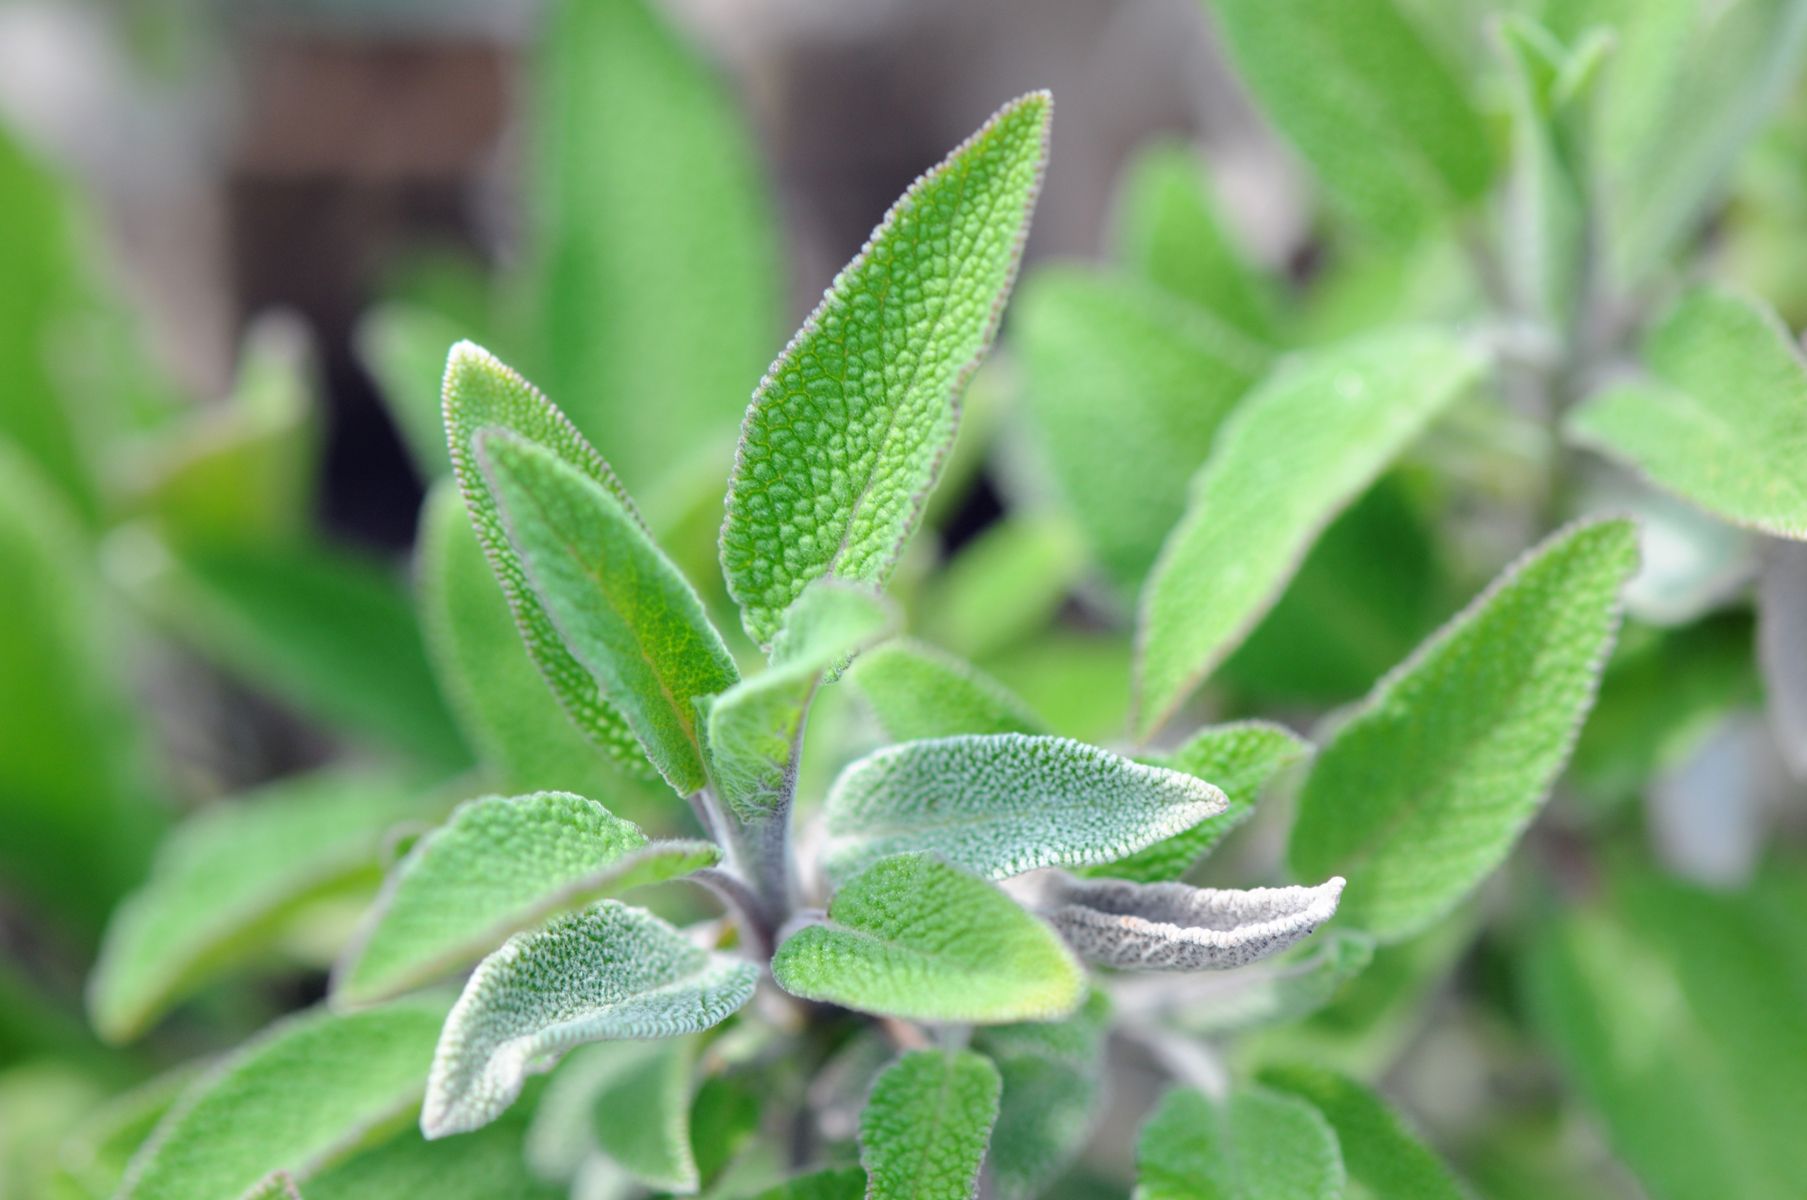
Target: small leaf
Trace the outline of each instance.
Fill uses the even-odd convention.
[[[605,899],[586,911],[557,918],[538,932],[517,934],[478,966],[447,1020],[433,1059],[421,1121],[422,1132],[430,1139],[478,1128],[491,1121],[516,1099],[528,1072],[547,1069],[567,1048],[589,1041],[670,1037],[709,1028],[730,1016],[749,1000],[760,974],[756,966],[696,947],[679,931],[647,912]]]
[[[1302,355],[1277,371],[1239,406],[1214,441],[1211,455],[1194,480],[1186,514],[1169,535],[1142,593],[1138,628],[1136,729],[1145,736],[1159,727],[1269,609],[1320,531],[1447,405],[1471,385],[1481,362],[1464,344],[1430,330],[1412,330],[1378,335]]]
[[[1185,830],[1227,808],[1223,794],[1212,785],[1176,771],[1147,766],[1069,739],[1008,733],[910,742],[878,751],[850,765],[832,785],[825,808],[829,841],[823,857],[831,876],[843,878],[892,853],[929,852],[986,877],[1000,879],[1042,867],[1105,862]]]
[[[525,1178],[521,1165],[522,1133],[517,1123],[499,1122],[474,1134],[435,1143],[424,1140],[418,1131],[411,1128],[379,1146],[356,1155],[307,1182],[303,1200],[400,1200],[410,1197],[430,1197],[434,1200],[562,1200],[567,1193]]]
[[[109,1041],[124,1041],[139,1034],[168,1009],[225,970],[263,954],[283,923],[312,901],[360,882],[372,887],[379,876],[385,834],[399,823],[436,819],[444,808],[413,779],[391,773],[335,771],[280,782],[239,798],[217,802],[184,821],[160,846],[149,880],[115,912],[88,990],[88,1007],[98,1032]]]
[[[996,1064],[1002,1083],[998,1114],[985,1162],[995,1200],[1027,1200],[1038,1195],[1081,1154],[1104,1099],[1104,1055],[1111,1008],[1102,993],[1094,991],[1076,1014],[1059,1022],[1032,1022],[984,1028],[976,1032],[972,1045]]]
[[[1599,520],[1561,530],[1512,568],[1379,685],[1341,725],[1321,752],[1302,792],[1288,850],[1292,869],[1307,878],[1340,870],[1353,881],[1343,911],[1351,923],[1385,941],[1402,939],[1441,917],[1503,860],[1541,804],[1567,757],[1589,708],[1617,629],[1620,592],[1637,565],[1636,529],[1626,520]]]
[[[1210,4],[1235,69],[1266,115],[1297,149],[1341,209],[1379,235],[1399,242],[1417,235],[1446,214],[1478,199],[1494,177],[1493,137],[1465,90],[1465,67],[1446,59],[1433,39],[1414,25],[1413,8],[1396,0],[1211,0]]]
[[[574,723],[595,743],[630,765],[644,762],[641,749],[624,720],[600,694],[590,671],[572,655],[528,580],[525,567],[510,540],[489,483],[478,463],[475,442],[479,431],[498,426],[555,453],[565,463],[614,496],[631,520],[639,520],[631,501],[609,467],[560,410],[511,369],[473,343],[461,342],[449,354],[443,387],[445,423],[453,468],[479,541],[506,596],[531,656]]]
[[[882,860],[841,888],[832,899],[826,923],[807,926],[785,939],[772,960],[773,977],[788,993],[861,1011],[931,1021],[986,1023],[1054,1019],[1074,1010],[1082,998],[1085,976],[1056,934],[991,884],[923,855],[905,855]]]
[[[851,655],[885,634],[895,617],[879,598],[857,589],[823,581],[808,587],[788,612],[774,648],[771,668],[705,703],[711,774],[729,806],[742,821],[777,819],[789,813],[802,727],[812,698],[824,675],[844,664]]]
[[[1270,352],[1212,317],[1146,284],[1068,269],[1040,269],[1029,278],[1013,316],[1013,344],[1026,369],[1025,397],[1065,508],[1084,534],[1105,574],[1127,592],[1133,592],[1156,559],[1164,536],[1185,510],[1188,482],[1204,461],[1227,414],[1268,366]]]
[[[547,917],[635,887],[677,877],[718,862],[720,852],[706,841],[649,841],[637,827],[612,815],[597,802],[567,793],[547,792],[515,797],[486,797],[461,804],[446,824],[419,838],[394,870],[333,974],[334,1003],[364,1004],[419,987],[480,959],[513,933],[535,926]]]
[[[1259,1076],[1262,1085],[1307,1102],[1328,1120],[1335,1132],[1350,1182],[1366,1189],[1375,1197],[1409,1197],[1413,1200],[1464,1200],[1466,1193],[1448,1169],[1383,1098],[1353,1080],[1320,1068],[1291,1065],[1264,1069]]]
[[[739,678],[733,660],[703,611],[701,601],[618,498],[551,451],[499,430],[480,432],[476,450],[510,543],[542,607],[573,657],[591,672],[605,699],[621,714],[662,776],[682,795],[698,791],[706,781],[693,701],[732,686]]]
[[[1301,1100],[1259,1089],[1240,1090],[1219,1106],[1197,1091],[1175,1089],[1165,1096],[1144,1126],[1138,1146],[1136,1200],[1336,1200],[1343,1195],[1345,1173],[1334,1131],[1320,1113]]]
[[[346,1016],[315,1010],[281,1021],[235,1052],[187,1091],[132,1161],[119,1200],[236,1200],[277,1170],[301,1180],[344,1156],[374,1134],[403,1123],[416,1105],[445,1009],[440,998],[411,1000]]]
[[[1211,978],[1149,977],[1121,980],[1113,993],[1128,1020],[1147,1014],[1158,1015],[1175,1028],[1202,1037],[1215,1037],[1295,1021],[1328,1005],[1348,981],[1366,969],[1374,957],[1374,942],[1367,934],[1334,928],[1325,931],[1306,954],[1268,961]]]
[[[878,1077],[860,1123],[861,1161],[868,1175],[868,1200],[969,1200],[977,1195],[979,1173],[998,1111],[1001,1083],[998,1071],[986,1058],[968,1051],[921,1050],[903,1055]]]
[[[825,1169],[797,1176],[757,1194],[753,1200],[862,1200],[867,1194],[867,1175],[862,1167]]]
[[[1000,684],[966,662],[913,639],[897,639],[867,652],[855,663],[850,677],[872,709],[887,738],[896,742],[969,735],[1046,732],[1040,720],[1021,701]]]
[[[1732,293],[1697,289],[1676,305],[1645,341],[1644,358],[1655,379],[1610,386],[1570,412],[1563,428],[1570,437],[1638,470],[1654,482],[1732,523],[1797,540],[1807,539],[1807,488],[1797,467],[1807,451],[1807,369],[1787,330],[1770,311]]]
[[[747,412],[721,536],[723,570],[750,636],[769,647],[790,604],[810,581],[825,575],[882,586],[916,521],[956,430],[958,395],[967,375],[989,344],[1015,273],[1046,156],[1051,98],[1036,92],[1007,106],[900,199],[762,381]]]
[[[1312,752],[1310,745],[1279,725],[1258,721],[1244,721],[1203,729],[1179,749],[1152,762],[1211,782],[1225,793],[1228,808],[1190,828],[1114,862],[1082,869],[1078,874],[1153,883],[1176,880],[1214,849],[1223,838],[1252,816],[1263,787],[1280,771],[1306,759]]]
[[[602,1153],[644,1187],[657,1191],[694,1194],[700,1183],[690,1127],[692,1071],[696,1052],[695,1039],[670,1038],[644,1042],[613,1042],[581,1047],[562,1063],[535,1108],[527,1143],[528,1164],[539,1177],[566,1183],[575,1177],[590,1153]]]
[[[1085,960],[1123,970],[1182,971],[1215,970],[1247,965],[1281,952],[1308,936],[1333,916],[1345,881],[1338,876],[1317,887],[1262,888],[1247,890],[1200,889],[1177,883],[1138,884],[1120,880],[1082,880],[1065,877],[1057,883],[1044,903],[1044,914]]]

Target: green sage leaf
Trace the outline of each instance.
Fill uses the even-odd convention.
[[[1240,1090],[1219,1105],[1197,1091],[1176,1088],[1165,1096],[1144,1126],[1138,1146],[1136,1200],[1336,1200],[1343,1195],[1345,1172],[1334,1130],[1319,1112],[1299,1099],[1259,1089]]]
[[[879,1075],[860,1121],[861,1162],[868,1174],[867,1196],[874,1200],[968,1200],[977,1194],[979,1173],[998,1111],[1001,1082],[997,1069],[985,1058],[969,1051],[924,1050],[905,1054]]]
[[[1314,1107],[1334,1129],[1350,1182],[1375,1197],[1408,1197],[1414,1200],[1463,1200],[1467,1194],[1446,1166],[1382,1097],[1353,1080],[1321,1068],[1291,1065],[1263,1069],[1259,1077],[1263,1086],[1299,1098]]]

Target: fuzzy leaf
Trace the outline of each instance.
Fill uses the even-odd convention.
[[[1637,565],[1636,528],[1626,520],[1600,520],[1561,530],[1511,569],[1380,684],[1340,726],[1320,754],[1301,795],[1288,853],[1292,869],[1305,878],[1341,870],[1353,881],[1343,910],[1352,923],[1386,942],[1410,935],[1442,916],[1502,861],[1541,805],[1589,709],[1618,626],[1620,593]]]
[[[1644,358],[1655,379],[1612,386],[1570,412],[1564,427],[1570,437],[1636,469],[1652,481],[1728,521],[1784,537],[1807,540],[1807,488],[1797,467],[1807,451],[1807,367],[1787,330],[1770,311],[1731,293],[1698,289],[1674,307],[1645,342]]]
[[[521,1167],[522,1134],[518,1124],[500,1122],[475,1134],[435,1143],[425,1141],[416,1129],[408,1129],[382,1145],[358,1154],[308,1182],[302,1200],[400,1200],[407,1197],[430,1197],[434,1200],[563,1200],[567,1193],[524,1177]]]
[[[968,663],[914,639],[898,639],[866,652],[854,665],[850,678],[869,704],[886,736],[896,742],[963,735],[1046,732],[1040,720],[1012,693]]]
[[[1105,862],[1175,834],[1225,810],[1227,802],[1217,787],[1179,772],[1148,766],[1069,739],[1008,733],[910,742],[880,750],[849,766],[833,784],[824,808],[829,841],[823,857],[831,876],[843,878],[890,854],[930,852],[983,876],[1000,879],[1042,867]]]
[[[1200,1037],[1215,1037],[1294,1021],[1328,1005],[1348,981],[1366,969],[1374,957],[1374,942],[1367,934],[1332,927],[1313,943],[1305,954],[1272,960],[1219,976],[1174,978],[1154,976],[1122,981],[1115,994],[1127,1019],[1146,1013],[1159,1015],[1171,1026]]]
[[[1293,1065],[1264,1069],[1259,1076],[1262,1085],[1307,1102],[1328,1120],[1335,1132],[1349,1180],[1376,1197],[1408,1197],[1414,1200],[1464,1200],[1466,1193],[1448,1169],[1383,1098],[1357,1082],[1322,1068]]]
[[[1444,215],[1479,198],[1494,177],[1493,137],[1465,90],[1466,67],[1446,59],[1434,38],[1415,26],[1416,10],[1398,0],[1209,0],[1223,39],[1240,77],[1267,116],[1308,163],[1338,206],[1378,235],[1400,242],[1419,234]]]
[[[772,960],[773,977],[788,993],[866,1012],[931,1021],[986,1023],[1055,1019],[1075,1009],[1082,997],[1085,976],[1054,932],[989,883],[924,855],[902,855],[880,861],[842,887],[832,899],[825,923],[807,926],[785,939]]]
[[[1013,341],[1026,369],[1025,395],[1062,498],[1109,578],[1132,592],[1155,561],[1165,535],[1185,510],[1188,482],[1206,458],[1223,419],[1268,366],[1269,352],[1209,315],[1138,281],[1103,277],[1069,268],[1036,271],[1014,310]]]
[[[1177,880],[1252,815],[1263,788],[1276,774],[1310,756],[1311,746],[1281,726],[1261,721],[1242,721],[1201,730],[1179,749],[1152,762],[1213,783],[1226,795],[1227,809],[1182,832],[1113,862],[1083,869],[1078,874],[1153,883]]]
[[[968,1200],[977,1195],[979,1173],[998,1111],[1001,1082],[997,1069],[985,1058],[969,1051],[945,1052],[925,1049],[904,1055],[878,1076],[860,1122],[861,1161],[868,1174],[868,1200]]]
[[[542,1179],[572,1181],[590,1153],[602,1153],[646,1188],[689,1195],[699,1187],[699,1170],[691,1145],[691,1081],[696,1049],[693,1038],[606,1043],[581,1047],[562,1063],[535,1107],[527,1143],[528,1164]]]
[[[751,387],[781,334],[785,295],[777,222],[742,98],[731,93],[701,53],[672,28],[666,6],[646,0],[564,0],[549,7],[533,67],[531,283],[548,389],[564,399],[577,426],[605,446],[626,482],[643,496],[701,455],[721,463]]]
[[[511,369],[473,343],[461,342],[450,352],[443,386],[445,422],[452,465],[479,541],[506,596],[531,657],[578,728],[595,743],[630,765],[645,762],[633,732],[599,692],[595,678],[565,645],[559,631],[530,584],[525,567],[511,542],[489,483],[478,462],[475,443],[479,431],[497,426],[555,453],[565,463],[614,496],[632,521],[639,520],[631,500],[609,467],[560,410]]]
[[[442,803],[405,775],[337,770],[278,783],[239,798],[217,802],[184,821],[159,847],[149,880],[116,911],[88,989],[88,1007],[97,1030],[110,1041],[124,1041],[139,1034],[168,1009],[225,970],[263,954],[283,923],[312,901],[359,883],[372,887],[379,876],[385,835],[398,824],[436,819],[444,811]]]
[[[747,413],[721,537],[723,570],[750,636],[769,647],[786,610],[809,582],[825,575],[882,586],[913,527],[955,433],[960,387],[990,342],[1016,269],[1046,155],[1051,99],[1036,92],[1009,105],[901,197],[762,381]]]
[[[738,684],[704,705],[711,772],[726,802],[743,822],[780,818],[789,811],[800,739],[809,704],[824,675],[839,668],[854,653],[885,634],[894,616],[879,598],[858,589],[824,581],[807,588],[785,617],[768,670]]]
[[[1345,881],[1336,877],[1317,887],[1260,888],[1249,890],[1198,889],[1179,883],[1138,884],[1120,880],[1082,880],[1066,877],[1053,886],[1043,913],[1085,960],[1123,970],[1184,971],[1213,970],[1242,966],[1278,954],[1309,935],[1334,915]]]
[[[481,432],[476,451],[510,542],[541,605],[575,660],[589,669],[603,695],[633,731],[656,768],[680,795],[695,792],[706,783],[694,701],[731,687],[739,678],[732,657],[708,620],[698,596],[640,526],[633,513],[610,492],[548,450],[500,430]]]
[[[975,1033],[973,1046],[996,1064],[1002,1083],[998,1114],[985,1162],[992,1193],[999,1200],[1025,1200],[1038,1195],[1080,1155],[1104,1099],[1105,1045],[1110,1023],[1110,1008],[1102,992],[1093,992],[1078,1012],[1060,1022],[1032,1022],[984,1028]]]
[[[515,935],[478,966],[447,1020],[433,1059],[420,1126],[427,1137],[436,1138],[486,1125],[516,1099],[528,1073],[546,1069],[571,1046],[590,1041],[671,1037],[708,1028],[729,1017],[750,999],[760,973],[755,966],[695,946],[679,931],[647,912],[605,899],[586,911],[557,918],[539,931]]]
[[[1446,406],[1471,384],[1481,362],[1467,346],[1435,331],[1412,330],[1378,335],[1302,355],[1277,371],[1239,406],[1215,440],[1210,457],[1194,479],[1187,513],[1169,535],[1142,594],[1138,630],[1136,729],[1145,736],[1159,727],[1269,609],[1319,533]]]
[[[340,1158],[377,1133],[403,1124],[416,1105],[445,1009],[441,999],[414,999],[352,1015],[335,1015],[316,1010],[283,1020],[232,1054],[184,1094],[131,1163],[119,1200],[237,1200],[276,1170],[303,1179]]]
[[[1240,1090],[1219,1106],[1197,1091],[1175,1089],[1165,1096],[1144,1126],[1138,1146],[1136,1200],[1338,1200],[1343,1194],[1345,1173],[1334,1131],[1322,1115],[1301,1100],[1259,1089]]]
[[[650,841],[636,826],[611,814],[599,803],[570,793],[546,792],[514,797],[486,797],[461,804],[446,824],[420,838],[393,871],[333,974],[334,1003],[365,1004],[421,986],[480,959],[512,934],[538,924],[547,917],[635,887],[681,876],[716,863],[721,855],[712,844],[696,841]]]

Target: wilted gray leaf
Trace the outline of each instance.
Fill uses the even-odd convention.
[[[1193,971],[1241,966],[1277,954],[1308,936],[1334,914],[1346,881],[1337,876],[1316,887],[1263,888],[1247,890],[1198,889],[1178,882],[1145,885],[1116,880],[1063,878],[1054,884],[1044,902],[1044,914],[1086,961],[1126,970]]]

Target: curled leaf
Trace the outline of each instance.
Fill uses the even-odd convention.
[[[1083,880],[1067,877],[1053,886],[1044,914],[1085,960],[1124,970],[1195,971],[1242,966],[1277,954],[1305,938],[1333,916],[1346,881],[1337,876],[1316,887],[1259,888],[1247,890],[1201,889],[1178,883],[1138,884],[1116,880]]]

